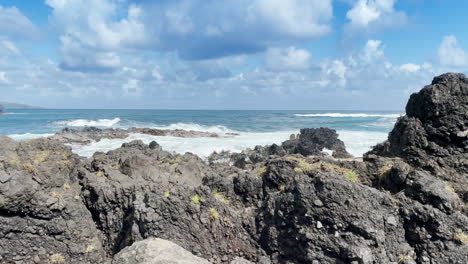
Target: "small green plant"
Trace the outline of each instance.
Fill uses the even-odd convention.
[[[292,156],[290,156],[286,158],[287,160],[295,162],[296,164],[294,171],[298,173],[308,173],[315,169],[313,165],[307,162],[304,158],[300,158]]]
[[[165,191],[163,194],[163,195],[165,198],[169,198],[171,194],[170,193],[169,191]]]
[[[50,260],[49,263],[52,264],[61,264],[65,263],[65,257],[62,255],[58,253],[57,253],[55,254],[54,254],[50,256]]]
[[[279,190],[283,192],[284,190],[285,192],[286,186],[285,185],[281,185],[280,187],[279,185]]]
[[[222,192],[215,191],[213,194],[213,195],[216,199],[224,204],[229,204],[230,202],[224,195]]]
[[[215,208],[211,207],[209,208],[210,214],[210,216],[216,219],[219,218],[219,214],[217,210]]]
[[[105,174],[101,171],[97,171],[99,172],[96,172],[96,176],[99,177],[105,176],[103,175]]]
[[[191,201],[195,204],[199,205],[200,204],[200,200],[201,200],[199,195],[194,195],[190,197]]]
[[[462,232],[458,232],[460,233],[456,233],[453,235],[453,239],[464,245],[468,245],[468,235]]]
[[[455,193],[455,189],[454,188],[450,183],[446,182],[444,182],[445,186],[445,190],[446,190],[450,192]]]
[[[85,253],[92,253],[90,252],[94,251],[95,247],[92,245],[88,245],[85,250]]]
[[[334,164],[322,161],[320,161],[313,163],[309,163],[306,159],[292,156],[285,158],[290,161],[295,162],[295,166],[294,171],[298,173],[309,173],[315,171],[321,171],[332,172],[345,177],[350,181],[354,183],[360,183],[360,179],[358,173],[351,169]]]
[[[405,255],[401,255],[403,256],[399,256],[398,262],[399,264],[404,263],[407,261],[412,260],[411,256]]]
[[[25,163],[24,165],[23,163],[23,168],[28,172],[31,174],[36,175],[38,174],[38,171],[36,167],[30,163]]]
[[[72,187],[68,184],[64,184],[63,187],[63,188],[67,190],[71,188]]]
[[[64,166],[68,168],[72,168],[73,166],[72,162],[69,160],[65,160],[61,161],[58,161],[57,164],[60,165]]]
[[[265,174],[267,170],[267,167],[265,166],[263,166],[259,168],[256,174],[258,177],[263,177]]]
[[[61,193],[54,191],[53,190],[50,194],[50,196],[58,199],[63,199],[63,195]]]
[[[354,183],[360,183],[359,175],[358,175],[356,171],[352,170],[350,170],[346,172],[345,177],[350,181]]]

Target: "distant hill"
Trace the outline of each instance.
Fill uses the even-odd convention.
[[[41,107],[28,105],[22,104],[13,103],[5,102],[1,102],[0,100],[0,106],[3,106],[4,109],[44,109]]]

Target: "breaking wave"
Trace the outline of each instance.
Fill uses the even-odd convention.
[[[403,115],[399,114],[375,114],[355,113],[321,113],[319,114],[295,114],[295,116],[300,117],[359,117],[363,118],[370,117],[382,117],[397,118]]]

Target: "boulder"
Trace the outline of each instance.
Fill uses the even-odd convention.
[[[196,256],[174,243],[163,239],[154,238],[152,239],[148,239],[137,242],[121,251],[115,256],[110,264],[207,264],[211,263],[206,260]]]
[[[323,128],[313,128],[301,129],[298,138],[287,141],[282,144],[283,148],[289,153],[294,153],[301,154],[305,156],[312,155],[319,155],[325,149],[331,150],[333,154],[332,155],[337,158],[348,158],[352,157],[346,150],[344,143],[339,139],[336,130],[331,129],[321,127]]]

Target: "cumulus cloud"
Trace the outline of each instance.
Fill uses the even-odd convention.
[[[450,35],[444,37],[439,47],[438,54],[440,63],[443,65],[448,66],[461,67],[468,66],[468,54],[459,44],[455,36]]]
[[[39,31],[35,25],[23,14],[21,12],[18,8],[14,7],[6,7],[0,6],[0,35],[14,37],[24,37],[33,38],[38,37]]]
[[[102,68],[102,65],[91,65],[91,62],[99,60],[91,58],[85,61],[71,60],[81,54],[88,54],[88,57],[95,57],[114,52],[120,53],[146,50],[161,52],[175,52],[183,60],[206,60],[262,52],[275,43],[290,43],[318,37],[330,32],[330,22],[333,16],[332,0],[293,0],[289,1],[273,0],[228,0],[224,1],[210,0],[203,1],[185,0],[142,1],[137,4],[130,4],[126,1],[98,0],[45,0],[53,9],[51,18],[60,34],[62,44],[61,51],[64,69],[83,71],[95,68]]]
[[[348,29],[353,30],[364,30],[370,27],[383,27],[399,25],[406,23],[407,18],[404,12],[395,10],[394,6],[397,0],[356,0],[353,6],[346,14],[346,16],[350,21],[348,25]]]
[[[119,2],[107,0],[46,0],[46,3],[53,8],[51,19],[61,35],[60,39],[61,43],[60,51],[63,60],[62,65],[63,69],[86,72],[95,70],[100,71],[111,71],[120,65],[119,55],[115,52],[124,52],[130,50],[134,50],[146,44],[148,40],[145,26],[141,21],[142,13],[142,9],[135,5],[125,6],[125,16],[121,17],[118,11],[120,10]]]
[[[416,72],[420,70],[421,68],[421,66],[416,64],[408,63],[406,64],[404,64],[400,66],[400,70],[410,72]]]
[[[287,48],[271,48],[266,52],[265,59],[265,63],[268,68],[274,70],[304,70],[310,67],[310,63],[311,55],[307,50],[302,49],[298,49],[295,47],[289,47]]]
[[[382,41],[378,40],[368,40],[365,46],[361,55],[365,62],[371,62],[378,59],[383,58],[384,54],[384,51],[382,45]]]

